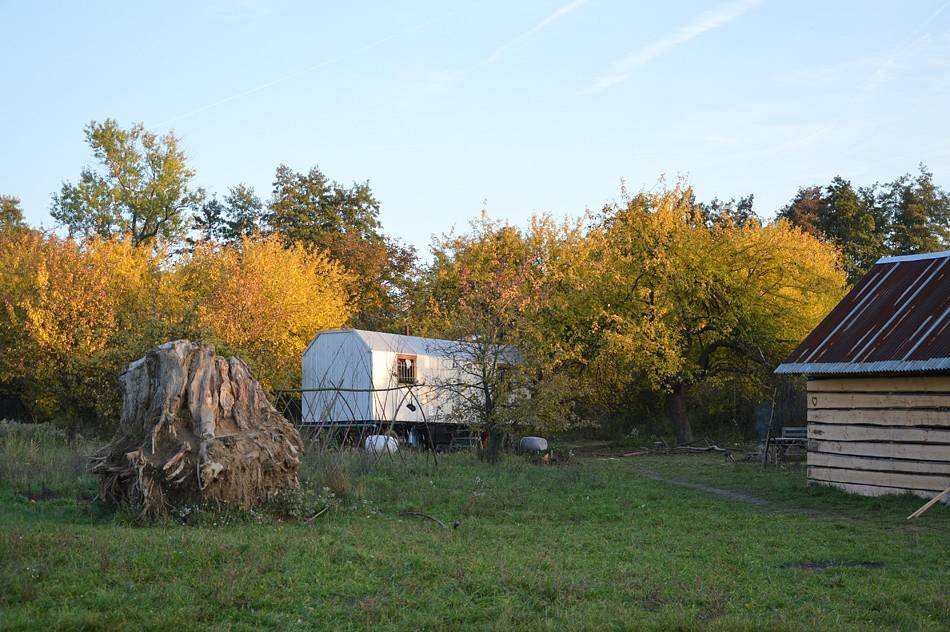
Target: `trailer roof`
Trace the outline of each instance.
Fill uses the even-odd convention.
[[[441,357],[451,357],[460,353],[464,353],[468,343],[456,341],[356,329],[339,329],[319,332],[314,339],[324,334],[349,333],[357,335],[371,351],[380,351],[411,355],[421,355]],[[505,359],[511,363],[518,363],[520,359],[516,351],[510,347],[504,349],[504,355],[509,356]]]
[[[881,258],[848,294],[777,369],[775,373],[816,375],[947,372],[950,368],[950,251]]]

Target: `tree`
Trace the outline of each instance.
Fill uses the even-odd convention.
[[[854,282],[870,269],[876,260],[887,252],[886,240],[888,227],[884,217],[873,203],[874,196],[871,190],[856,191],[850,182],[837,175],[827,187],[811,187],[800,189],[795,198],[778,215],[809,234],[833,242],[844,254],[844,264],[850,282]]]
[[[888,254],[899,255],[935,251],[947,248],[950,243],[950,195],[933,182],[933,174],[922,164],[916,176],[907,174],[886,185],[875,185],[855,190],[849,181],[837,176],[825,187],[801,188],[795,198],[778,215],[805,231],[835,244],[843,253],[849,282],[853,283],[870,269],[877,259]]]
[[[356,308],[355,325],[383,329],[397,328],[405,309],[404,293],[414,274],[416,254],[413,248],[383,236],[378,218],[379,204],[367,182],[346,187],[330,180],[316,167],[305,173],[298,173],[281,164],[276,172],[272,196],[264,217],[265,230],[280,237],[286,245],[301,244],[308,248],[324,250],[350,272],[351,290]]]
[[[561,431],[577,426],[581,421],[572,409],[581,394],[575,386],[578,340],[590,331],[586,313],[575,301],[584,295],[578,289],[590,283],[584,259],[585,246],[580,222],[556,224],[547,216],[534,217],[528,231],[488,219],[484,213],[468,234],[442,236],[432,246],[433,262],[427,267],[413,293],[412,318],[417,333],[455,340],[450,349],[451,362],[461,378],[439,384],[457,395],[456,417],[489,434],[487,458],[495,460],[503,435],[515,429],[531,429],[542,432]]]
[[[822,225],[822,187],[818,186],[800,188],[791,202],[776,215],[786,220],[794,226],[815,237],[822,239],[827,237]]]
[[[25,227],[24,215],[20,203],[20,199],[16,197],[4,195],[0,195],[0,233],[8,231],[14,231],[19,230]]]
[[[170,133],[160,137],[138,124],[123,130],[112,118],[100,123],[94,121],[85,127],[86,139],[101,167],[98,171],[88,168],[83,169],[77,184],[64,183],[59,193],[53,196],[51,215],[68,230],[71,235],[129,238],[133,244],[175,245],[184,238],[190,225],[190,216],[204,197],[203,191],[191,188],[190,183],[194,173],[187,165],[177,137]]]
[[[866,196],[859,195],[848,181],[837,175],[825,189],[820,210],[820,223],[826,236],[844,252],[844,264],[848,274],[849,282],[854,282],[870,269],[878,258],[886,253],[886,226],[880,222]]]
[[[933,174],[921,164],[917,176],[906,174],[884,187],[879,202],[891,221],[892,231],[889,239],[891,251],[896,254],[910,254],[944,250],[950,245],[950,194],[933,183]]]
[[[238,244],[246,237],[250,237],[264,231],[263,219],[264,211],[262,202],[255,194],[253,188],[240,184],[230,189],[222,202],[215,197],[203,203],[194,219],[194,226],[198,231],[198,238],[189,240],[193,244],[197,241],[219,242],[233,245]]]
[[[53,420],[73,431],[84,429],[96,431],[108,430],[117,417],[119,403],[116,378],[125,364],[143,354],[145,350],[168,339],[183,313],[178,293],[161,270],[161,254],[150,248],[133,247],[129,240],[94,239],[84,242],[44,235],[35,231],[20,231],[0,238],[0,382],[17,384],[18,396],[33,416]]]
[[[344,271],[323,252],[306,250],[300,243],[286,248],[276,236],[257,239],[245,238],[235,246],[221,247],[208,243],[197,244],[194,254],[181,263],[176,273],[191,310],[186,329],[192,337],[218,344],[225,351],[238,355],[247,362],[266,390],[300,384],[300,357],[316,331],[341,327],[349,320],[351,309],[346,290],[348,280]]]
[[[600,219],[599,229],[604,235],[603,257],[610,271],[602,275],[603,342],[597,360],[619,367],[614,374],[629,380],[641,375],[656,389],[669,394],[670,415],[679,443],[693,441],[687,401],[690,391],[698,385],[735,376],[751,379],[762,376],[810,330],[840,296],[843,286],[836,250],[782,221],[763,227],[751,222],[745,226],[696,224],[692,192],[682,185],[670,190],[635,195],[625,205],[607,207]]]
[[[724,202],[715,197],[710,203],[701,203],[697,205],[705,224],[710,227],[714,225],[719,225],[723,226],[732,225],[743,227],[754,223],[761,224],[761,220],[753,209],[754,196],[750,194],[737,200],[732,199]]]

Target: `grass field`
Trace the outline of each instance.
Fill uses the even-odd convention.
[[[441,459],[437,467],[422,457],[383,463],[372,469],[353,462],[343,474],[313,465],[306,472],[310,496],[284,513],[307,515],[328,497],[324,484],[349,493],[312,523],[263,515],[203,513],[188,522],[137,527],[125,516],[95,509],[89,501],[95,484],[74,467],[76,455],[62,449],[63,468],[36,446],[32,452],[0,436],[0,628],[84,630],[164,629],[478,628],[497,629],[709,628],[742,629],[947,629],[950,612],[950,507],[938,506],[913,523],[904,518],[922,502],[915,498],[864,499],[806,486],[801,466],[783,469],[723,463],[721,457],[696,456],[615,458],[585,456],[565,465],[536,465],[514,457],[492,467],[464,453]],[[446,529],[423,517],[399,515],[403,511],[422,511],[449,524]]]

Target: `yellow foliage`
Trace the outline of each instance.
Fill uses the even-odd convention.
[[[607,209],[599,226],[603,241],[604,273],[600,276],[599,291],[606,298],[602,306],[603,346],[595,358],[597,381],[606,399],[643,377],[658,391],[685,393],[690,386],[713,380],[731,379],[760,380],[801,340],[840,299],[847,285],[837,249],[781,221],[764,226],[755,221],[740,225],[727,221],[707,225],[697,211],[690,188],[678,188],[639,194],[622,206]]]
[[[35,414],[68,416],[73,425],[85,419],[114,415],[116,411],[115,383],[122,366],[153,344],[161,341],[163,312],[172,301],[162,278],[159,253],[122,241],[93,239],[83,244],[28,230],[4,237],[0,246],[0,285],[2,296],[0,382],[19,382]]]
[[[346,324],[352,313],[347,293],[348,279],[341,267],[321,252],[310,252],[299,244],[286,249],[277,237],[255,239],[245,238],[238,247],[220,248],[201,244],[191,258],[180,266],[178,271],[183,287],[195,306],[190,327],[196,337],[218,344],[222,349],[237,353],[253,367],[256,376],[267,389],[298,387],[300,380],[300,363],[303,351],[317,331],[341,327]]]
[[[81,242],[20,230],[0,236],[0,383],[17,392],[33,415],[57,419],[74,428],[91,423],[104,430],[118,418],[117,379],[125,364],[143,355],[150,348],[172,339],[190,337],[217,343],[227,352],[238,354],[256,368],[265,386],[298,385],[301,353],[317,330],[342,326],[350,316],[345,277],[338,265],[319,253],[310,253],[300,247],[285,249],[276,239],[246,240],[239,247],[215,250],[201,246],[195,255],[170,268],[163,253],[125,241],[98,239]]]

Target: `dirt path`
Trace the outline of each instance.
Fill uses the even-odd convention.
[[[850,521],[856,520],[853,516],[848,516],[807,508],[786,505],[743,493],[699,483],[690,482],[666,477],[653,470],[647,468],[637,467],[636,471],[642,476],[651,480],[699,491],[721,497],[729,500],[762,507],[778,512],[796,514],[814,518]]]
[[[639,473],[646,478],[657,481],[708,493],[732,500],[754,505],[768,505],[770,501],[738,492],[715,487],[699,483],[695,483],[674,479],[670,479],[662,476],[657,472],[653,470],[642,468],[637,468]]]

